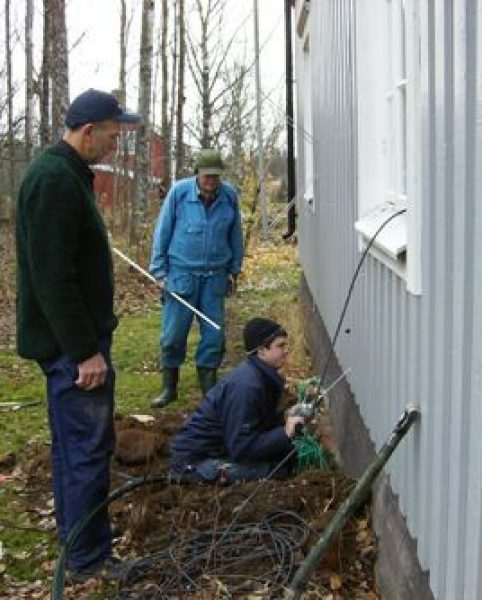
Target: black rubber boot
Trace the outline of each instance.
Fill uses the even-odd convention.
[[[217,370],[215,369],[201,367],[197,367],[197,373],[199,382],[203,397],[207,394],[208,391],[215,385],[216,381]]]
[[[160,396],[155,399],[151,404],[151,408],[162,408],[177,400],[177,388],[179,377],[179,368],[163,368],[163,388]]]

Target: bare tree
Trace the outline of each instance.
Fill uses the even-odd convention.
[[[169,116],[168,111],[169,83],[167,46],[168,42],[168,29],[169,17],[168,0],[162,0],[162,13],[161,17],[162,21],[161,40],[161,58],[162,84],[161,97],[161,127],[162,135],[165,151],[163,158],[163,170],[166,174],[166,178],[165,185],[166,189],[169,187],[171,178],[171,159],[170,146],[171,142]]]
[[[197,36],[193,27],[187,33],[188,47],[188,67],[198,94],[199,111],[201,118],[198,122],[189,125],[189,129],[202,148],[208,148],[219,141],[219,127],[215,127],[214,119],[222,123],[224,120],[223,113],[229,110],[229,93],[241,80],[246,84],[245,76],[248,69],[239,64],[229,64],[230,50],[233,44],[238,38],[238,32],[244,25],[245,21],[241,22],[229,39],[223,39],[223,32],[225,32],[224,15],[226,0],[195,0],[197,18],[199,22],[199,32]],[[236,77],[227,77],[228,72],[236,70]]]
[[[127,45],[127,19],[126,0],[120,0],[121,7],[120,18],[120,58],[119,81],[119,100],[123,106],[125,106],[126,100],[126,67]]]
[[[174,36],[172,48],[172,73],[171,96],[171,101],[169,125],[170,160],[173,155],[171,148],[172,148],[172,141],[174,138],[174,127],[176,108],[177,71],[177,46],[178,28],[177,24],[178,4],[178,0],[174,0],[173,23]],[[175,176],[175,169],[171,165],[170,174]]]
[[[228,90],[223,100],[223,105],[213,120],[213,143],[216,147],[223,148],[230,158],[230,179],[235,183],[240,185],[245,175],[246,162],[244,156],[249,154],[254,144],[255,136],[254,118],[255,114],[255,105],[250,88],[246,81],[248,70],[243,62],[235,62],[232,69],[223,73],[224,89]]]
[[[116,159],[114,173],[114,186],[115,192],[112,201],[112,216],[111,231],[115,235],[116,223],[116,202],[120,209],[122,232],[127,226],[127,212],[126,207],[128,195],[128,188],[124,183],[127,170],[128,148],[128,141],[126,132],[121,132],[119,149],[120,147],[120,152],[116,155]],[[120,21],[119,44],[120,55],[119,68],[119,88],[117,94],[118,99],[122,106],[126,106],[126,69],[127,47],[127,35],[128,29],[126,0],[120,0]]]
[[[14,93],[12,79],[12,60],[11,37],[10,14],[10,0],[5,0],[5,46],[7,85],[7,142],[8,152],[9,174],[9,196],[13,200],[15,193],[15,158],[13,104],[13,99]],[[12,206],[14,205],[12,200]]]
[[[41,80],[40,107],[40,141],[42,149],[51,142],[50,113],[50,85],[51,63],[51,28],[50,5],[50,0],[43,0],[43,50],[42,57]]]
[[[179,0],[178,30],[179,40],[179,50],[177,103],[176,126],[176,179],[179,179],[184,170],[183,160],[184,154],[184,143],[183,139],[184,119],[183,114],[184,100],[184,85],[185,63],[185,28],[184,5],[184,0]]]
[[[52,91],[52,137],[55,141],[61,137],[64,127],[64,120],[69,101],[69,87],[68,54],[67,38],[65,14],[65,0],[48,0],[47,4],[50,11],[51,25],[51,53],[50,57],[51,69]]]
[[[139,92],[138,109],[141,119],[137,132],[136,141],[136,171],[134,204],[133,235],[135,242],[139,241],[140,228],[147,210],[148,192],[150,184],[150,108],[152,77],[152,53],[153,46],[152,39],[154,15],[154,0],[143,0],[141,36],[139,76]]]
[[[30,161],[33,155],[33,118],[34,96],[33,58],[32,29],[33,31],[33,0],[26,0],[25,31],[26,76],[25,118],[25,158],[27,162]]]

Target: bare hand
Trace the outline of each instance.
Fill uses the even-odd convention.
[[[163,291],[165,287],[165,279],[164,277],[162,278],[157,280],[156,282],[161,291]]]
[[[297,425],[304,425],[305,421],[304,417],[298,416],[288,416],[285,423],[285,429],[286,435],[290,438],[294,438],[297,433]]]
[[[103,385],[105,382],[107,377],[108,367],[106,361],[101,353],[98,353],[82,362],[77,365],[78,371],[78,377],[75,383],[79,388],[86,390],[92,390]]]

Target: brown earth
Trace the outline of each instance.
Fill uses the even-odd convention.
[[[118,589],[93,581],[66,589],[64,598],[147,598],[281,598],[283,586],[306,555],[354,484],[352,480],[333,470],[302,473],[290,481],[240,484],[231,487],[182,485],[165,483],[141,487],[113,502],[109,508],[116,534],[116,552],[123,557],[145,557],[138,581]],[[376,556],[376,541],[371,528],[369,510],[365,506],[345,524],[340,535],[335,539],[309,585],[305,598],[375,600],[379,598],[374,580],[374,563]],[[141,423],[133,417],[116,417],[117,447],[112,466],[112,489],[118,488],[133,478],[166,472],[168,444],[187,414],[161,410],[153,422]],[[29,515],[29,526],[46,532],[53,538],[55,527],[53,516],[48,445],[32,443],[25,449],[21,467],[14,466],[17,497],[15,510]],[[157,290],[139,276],[118,265],[116,269],[117,293],[115,297],[119,314],[142,313],[146,305],[157,306]],[[15,325],[14,318],[13,270],[0,278],[0,346],[13,346]],[[50,580],[54,564],[47,560],[42,566],[49,580],[20,585],[13,583],[3,598],[37,600],[50,598]],[[325,415],[318,431],[325,447],[332,452],[336,451]],[[303,377],[307,373],[289,372],[288,383]],[[13,465],[5,464],[1,471],[9,473]],[[275,555],[262,555],[266,549],[272,549]],[[239,340],[239,328],[230,334]],[[228,356],[228,363],[235,363],[235,357]]]
[[[354,485],[354,481],[335,471],[308,471],[289,481],[239,484],[230,487],[163,483],[141,487],[113,502],[110,509],[116,536],[116,551],[120,556],[143,558],[136,582],[116,588],[93,581],[66,588],[65,598],[257,598],[282,598],[285,585]],[[344,525],[342,532],[333,542],[311,581],[304,597],[330,600],[353,599],[377,600],[373,568],[376,546],[367,507],[363,508]],[[132,417],[116,417],[118,443],[112,467],[113,488],[118,488],[133,478],[166,473],[168,441],[185,418],[186,414],[161,411],[154,421],[142,424]],[[28,448],[19,496],[32,525],[42,527],[47,519],[53,525],[48,446],[33,445]],[[18,590],[18,598],[49,598],[47,588],[32,584]],[[45,571],[52,573],[53,563],[45,564]],[[270,548],[276,556],[263,556]],[[186,585],[186,577],[192,579],[191,585]]]

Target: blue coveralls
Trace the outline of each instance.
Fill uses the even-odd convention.
[[[201,336],[195,359],[198,367],[218,369],[224,353],[225,334],[224,327],[224,299],[226,294],[229,274],[238,274],[241,269],[243,254],[243,245],[240,213],[235,190],[227,183],[220,183],[216,199],[207,209],[200,199],[196,176],[175,183],[165,200],[155,227],[151,260],[149,271],[158,280],[165,278],[167,290],[178,294],[220,326],[220,330],[215,329],[203,320],[198,318]],[[188,334],[193,320],[193,313],[166,292],[164,299],[161,340],[161,365],[165,368],[178,368],[185,360]]]
[[[275,369],[255,356],[249,358],[211,389],[194,413],[177,434],[171,445],[171,470],[174,476],[179,476],[189,481],[214,482],[223,474],[228,484],[238,480],[250,480],[264,478],[295,448],[285,432],[283,414],[279,412],[279,403],[283,389],[283,380]],[[282,478],[287,475],[292,464],[291,461],[276,474]]]

